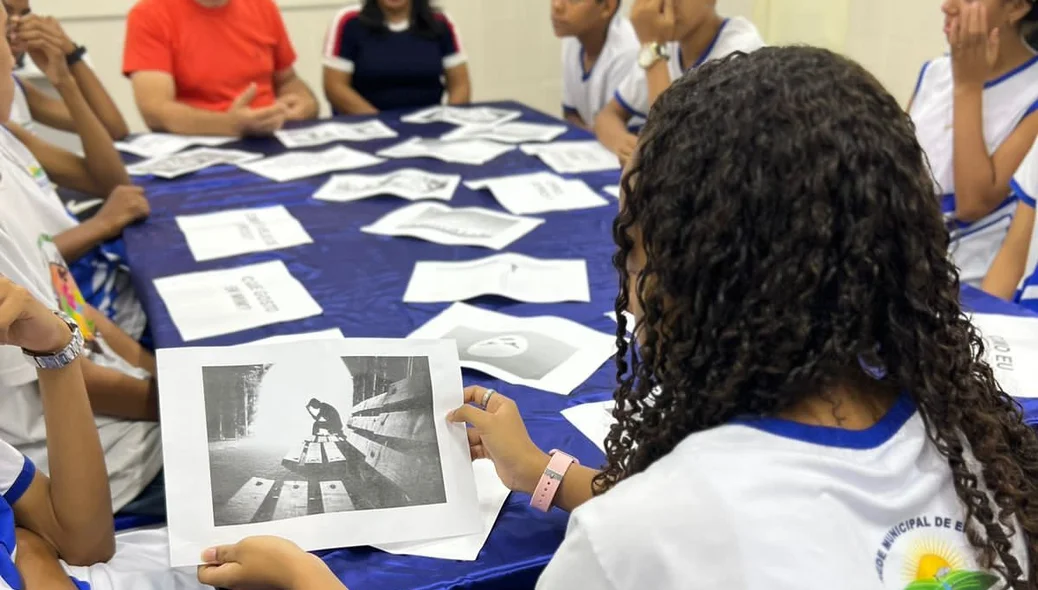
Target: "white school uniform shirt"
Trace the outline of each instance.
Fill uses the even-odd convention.
[[[712,42],[700,56],[690,63],[689,70],[694,69],[709,61],[722,58],[738,51],[750,53],[764,46],[764,42],[754,24],[743,17],[732,17],[725,20]],[[650,107],[648,83],[645,70],[635,64],[616,92],[614,97],[621,106],[633,116],[645,118]],[[675,41],[667,44],[669,74],[672,82],[681,77],[686,71],[682,65],[685,61],[679,43]]]
[[[40,183],[22,164],[11,159],[6,149],[0,149],[0,274],[25,288],[49,307],[66,309],[71,294],[62,293],[59,300],[59,287],[70,289],[59,279],[68,268],[49,240],[53,221],[47,220],[47,209],[39,205],[44,197]],[[45,429],[35,370],[24,358],[19,348],[0,346],[0,439],[14,446],[44,472],[48,471]],[[114,508],[118,510],[138,495],[160,470],[162,464],[158,424],[130,421],[98,416],[96,420],[109,474]],[[130,365],[111,350],[100,336],[96,335],[89,358],[94,362],[139,378],[148,377],[147,373]]]
[[[11,108],[9,120],[26,130],[31,132],[35,132],[35,123],[32,117],[23,85],[25,83],[16,76],[13,76],[15,85],[14,99]]]
[[[590,71],[585,71],[584,64],[585,50],[576,36],[562,39],[563,91],[563,111],[577,113],[588,126],[592,125],[597,114],[611,99],[624,80],[637,66],[637,60],[640,44],[630,21],[617,11],[608,28],[605,43],[599,56]]]
[[[1038,196],[1038,142],[1036,142],[1024,160],[1011,181],[1011,188],[1020,201],[1019,206],[1035,209]],[[1038,223],[1032,233],[1024,272],[1016,294],[1016,302],[1033,310],[1038,310]]]
[[[691,435],[652,466],[578,508],[572,513],[565,539],[539,580],[538,590],[588,589],[620,590],[706,588],[738,590],[903,590],[917,580],[947,583],[919,588],[958,588],[966,580],[984,581],[989,574],[978,569],[974,551],[963,532],[964,508],[956,494],[949,464],[928,438],[922,420],[909,397],[904,395],[878,423],[863,432],[821,427],[768,418],[737,422]],[[1012,552],[1028,572],[1026,546],[1018,525]]]
[[[968,223],[954,219],[955,203],[953,130],[953,101],[954,87],[950,57],[945,56],[924,64],[918,80],[910,114],[915,125],[918,139],[927,156],[932,170],[936,194],[942,197],[942,208],[951,233],[950,253],[960,272],[961,279],[970,285],[979,286],[1000,248],[1010,224],[1016,205],[1016,198],[1009,195],[993,212],[979,220]],[[1038,55],[1020,67],[995,80],[986,82],[983,93],[983,127],[988,153],[993,155],[1024,118],[1038,110]]]

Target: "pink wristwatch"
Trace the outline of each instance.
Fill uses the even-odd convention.
[[[550,511],[553,500],[566,473],[572,464],[579,465],[579,461],[570,455],[557,450],[553,450],[549,452],[550,460],[531,498],[531,506],[544,512]]]

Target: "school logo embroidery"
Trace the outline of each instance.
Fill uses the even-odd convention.
[[[43,168],[37,163],[32,163],[27,169],[27,171],[40,188],[48,192],[52,187],[50,180]]]
[[[999,581],[998,577],[987,572],[974,570],[970,547],[965,539],[964,522],[941,516],[919,516],[901,522],[889,529],[876,553],[875,565],[878,576],[886,588],[894,590],[989,590]]]

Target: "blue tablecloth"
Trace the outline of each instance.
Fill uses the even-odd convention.
[[[322,316],[189,343],[200,346],[237,344],[273,335],[340,328],[347,337],[404,337],[446,308],[448,304],[403,304],[402,297],[416,260],[469,260],[495,254],[491,250],[469,247],[450,247],[407,238],[392,238],[362,234],[359,229],[409,202],[389,196],[350,203],[327,203],[309,198],[328,179],[328,175],[280,184],[226,165],[174,180],[139,179],[147,191],[152,210],[149,220],[124,232],[135,285],[149,318],[156,346],[165,348],[185,345],[152,283],[155,278],[195,271],[226,268],[275,259],[282,259],[324,309]],[[352,590],[420,588],[530,588],[563,537],[568,515],[556,510],[546,515],[530,509],[526,495],[511,495],[478,561],[471,563],[393,556],[369,549],[333,551],[324,558]],[[586,258],[593,302],[546,305],[523,304],[495,297],[483,298],[471,303],[517,316],[554,315],[569,318],[606,333],[614,333],[617,325],[603,314],[612,310],[618,282],[612,264],[611,226],[616,206],[588,210],[547,214],[545,223],[507,249],[535,257]],[[315,239],[313,244],[272,252],[199,263],[194,260],[174,219],[178,215],[277,204],[285,205]],[[568,406],[609,397],[615,372],[610,361],[569,398],[515,386],[466,370],[465,383],[493,387],[517,399],[534,441],[542,448],[564,448],[586,464],[601,464],[604,455],[558,413]],[[376,174],[414,165],[432,172],[460,174],[466,179],[548,170],[539,160],[516,150],[481,166],[450,164],[434,160],[393,160],[357,172]],[[398,115],[383,115],[382,120],[400,133],[400,138],[345,145],[372,153],[412,136],[437,137],[454,127],[444,124],[402,125]],[[501,208],[489,193],[474,191],[460,185],[450,205]],[[249,139],[226,147],[275,154],[285,149],[274,139]],[[619,183],[619,171],[570,176],[585,179],[594,190]],[[523,110],[523,121],[559,124],[558,120],[514,103],[494,103],[503,107]],[[560,139],[592,139],[586,131],[572,129]],[[310,148],[317,152],[331,146]]]
[[[388,197],[343,204],[316,201],[309,198],[328,176],[279,184],[226,165],[172,181],[144,180],[152,209],[150,219],[125,231],[130,266],[158,347],[176,347],[185,345],[152,283],[155,278],[194,271],[233,267],[273,259],[282,259],[325,310],[321,316],[191,343],[195,345],[232,345],[278,334],[341,328],[347,337],[404,337],[446,308],[446,304],[403,304],[402,297],[416,260],[468,260],[494,254],[487,249],[443,246],[413,239],[380,237],[361,233],[358,229],[408,202]],[[352,590],[420,588],[530,588],[563,537],[568,515],[556,510],[546,515],[530,509],[526,495],[512,494],[478,560],[471,563],[393,556],[369,549],[329,551],[323,558]],[[565,317],[607,333],[615,332],[617,325],[603,314],[612,310],[618,282],[611,261],[611,225],[616,207],[544,215],[546,222],[507,250],[538,257],[573,257],[587,259],[592,303],[532,305],[487,296],[473,303],[517,316],[552,315]],[[315,239],[313,244],[273,252],[200,263],[194,261],[173,218],[178,215],[277,204],[285,205]],[[503,383],[466,370],[465,383],[493,387],[517,399],[533,439],[541,448],[564,448],[588,465],[601,464],[604,455],[559,414],[567,406],[608,398],[616,375],[610,361],[569,398]],[[515,150],[483,166],[449,164],[433,160],[392,160],[362,172],[375,173],[416,165],[432,172],[461,174],[466,180],[547,169],[539,160]],[[399,138],[349,145],[372,152],[412,136],[436,137],[452,128],[446,124],[402,125],[398,115],[383,115],[382,120],[401,133]],[[1026,311],[969,289],[963,296],[967,305],[978,311],[1027,316]],[[451,205],[500,208],[490,194],[460,186]],[[251,139],[227,146],[275,155],[285,149],[274,139]],[[619,171],[577,175],[595,189],[619,183]],[[524,111],[523,121],[557,123],[556,119],[511,102],[495,104]],[[592,139],[586,131],[570,129],[562,139]],[[1038,415],[1038,405],[1028,399],[1027,408]]]

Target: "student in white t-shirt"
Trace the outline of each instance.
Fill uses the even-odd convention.
[[[654,105],[628,170],[617,223],[619,274],[616,407],[603,469],[577,465],[563,452],[546,453],[533,444],[514,401],[478,386],[465,389],[466,405],[451,412],[447,420],[468,423],[471,456],[492,459],[503,484],[531,496],[534,507],[572,510],[565,538],[537,583],[540,590],[621,590],[705,588],[736,590],[879,590],[1032,587],[1038,543],[1038,439],[975,350],[982,340],[960,309],[956,269],[946,255],[947,232],[909,118],[875,78],[860,66],[824,49],[779,46],[710,63],[676,82]],[[220,586],[331,590],[343,587],[319,560],[278,539],[254,538],[204,552],[200,580]],[[625,309],[635,315],[636,354],[626,340]]]
[[[1038,234],[1034,230],[1036,200],[1038,196],[1038,142],[1036,142],[1017,171],[1010,184],[1019,203],[1001,248],[982,284],[983,290],[1000,298],[1018,303],[1038,312]]]
[[[645,118],[656,99],[670,84],[686,72],[712,60],[722,58],[734,52],[751,52],[765,45],[756,28],[749,20],[740,17],[724,18],[717,13],[715,0],[635,0],[631,13],[631,21],[641,46],[636,63],[614,94],[595,119],[594,130],[599,141],[625,161],[629,158],[638,139],[627,127],[633,118]]]
[[[551,0],[552,24],[556,35],[562,39],[563,93],[563,113],[567,121],[582,128],[590,128],[599,112],[612,97],[619,85],[635,66],[639,44],[629,20],[620,13],[621,0]]]
[[[1038,19],[1038,4],[1033,0],[947,0],[942,4],[950,53],[923,65],[909,110],[917,129],[917,135],[930,163],[935,188],[951,232],[950,254],[959,268],[963,282],[978,287],[986,275],[1006,235],[1017,203],[1009,188],[1009,181],[1038,134],[1038,57],[1022,36]]]

